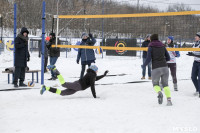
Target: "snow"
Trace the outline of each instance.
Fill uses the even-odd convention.
[[[7,91],[0,91],[0,133],[48,133],[67,133],[148,133],[200,133],[199,116],[199,110],[200,102],[198,97],[193,96],[195,89],[191,80],[190,81],[193,58],[185,55],[185,52],[181,52],[181,57],[177,61],[178,70],[177,74],[178,80],[178,92],[173,91],[173,86],[170,75],[169,85],[171,89],[173,106],[170,107],[166,106],[166,99],[164,99],[164,103],[160,106],[157,102],[157,94],[154,92],[151,81],[142,83],[124,84],[123,83],[134,81],[140,81],[141,75],[141,66],[142,60],[138,57],[123,57],[105,56],[105,54],[103,60],[99,54],[97,58],[96,64],[99,68],[98,74],[103,74],[105,70],[109,70],[110,75],[123,73],[128,75],[120,76],[114,76],[106,77],[96,83],[99,84],[113,83],[113,85],[97,85],[96,90],[97,96],[100,98],[94,99],[92,96],[90,89],[76,93],[70,96],[60,96],[46,91],[43,95],[39,95],[39,90],[40,84],[36,83],[35,88],[29,90]],[[66,58],[66,53],[62,53],[57,63],[57,67],[67,82],[72,82],[78,79],[81,70],[81,66],[77,64],[75,56],[70,56]],[[0,55],[0,71],[3,71],[5,68],[13,65],[13,55],[9,52],[5,52]],[[31,55],[31,60],[27,65],[32,69],[40,69],[40,58],[38,58],[38,53],[34,52]],[[13,84],[7,84],[7,74],[0,73],[0,89],[6,89],[13,88]],[[48,81],[46,79],[50,78],[50,73],[45,74],[45,85],[52,86],[59,83],[59,81]],[[26,83],[31,80],[31,74],[26,74]],[[58,88],[65,89],[59,86]]]

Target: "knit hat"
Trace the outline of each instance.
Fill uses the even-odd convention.
[[[86,35],[88,38],[88,34],[84,32],[84,34],[83,32],[81,36],[82,40]]]
[[[200,39],[200,32],[197,32],[196,34]]]
[[[158,38],[158,34],[153,34],[154,35],[151,35],[150,39],[152,40],[150,41],[156,40],[160,40]]]
[[[168,36],[168,40],[169,38],[172,42],[174,39],[174,37],[172,36]]]
[[[50,39],[50,37],[48,35],[45,40],[49,41]]]
[[[89,68],[95,71],[95,72],[98,71],[98,67],[95,65],[91,65]]]

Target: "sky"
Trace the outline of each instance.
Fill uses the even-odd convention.
[[[157,7],[160,10],[164,10],[162,11],[166,10],[169,5],[173,5],[173,3],[182,3],[189,6],[194,10],[200,10],[200,0],[163,0],[165,1],[161,0],[139,0],[139,3],[141,5],[147,6],[149,5],[153,7]],[[137,5],[137,2],[138,0],[115,0],[121,2],[121,3],[125,2],[123,3],[132,3]]]

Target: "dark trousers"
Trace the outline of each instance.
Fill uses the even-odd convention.
[[[148,65],[148,76],[151,77],[151,70],[152,72],[151,67],[152,63],[151,61]],[[145,66],[142,70],[142,76],[145,77],[146,73],[146,68]],[[143,58],[143,65],[146,60],[146,58]]]
[[[25,78],[25,67],[15,67],[14,78],[14,82],[12,83],[17,84],[18,83],[18,79],[20,79],[20,83],[23,83]]]
[[[176,68],[176,63],[168,63],[168,68],[170,68],[172,79],[174,84],[177,84],[176,69],[177,67]]]
[[[81,85],[80,85],[79,81],[74,81],[76,82],[66,82],[63,84],[61,85],[66,88],[68,89],[66,89],[61,91],[60,95],[64,96],[67,95],[71,95],[77,92],[77,91],[81,91],[82,89]],[[53,93],[56,93],[57,92],[57,88],[50,87],[50,90],[49,91]]]
[[[44,72],[47,72],[46,68],[48,63],[48,57],[45,57],[44,68]]]
[[[59,57],[50,57],[50,65],[55,65],[58,58]],[[52,69],[51,72],[51,76],[53,77],[57,77],[55,76],[54,75]]]
[[[192,76],[191,77],[194,85],[196,89],[196,91],[200,93],[200,62],[198,62],[194,61],[192,69]]]
[[[90,67],[91,65],[91,63],[86,64],[82,64],[82,68],[81,72],[80,79],[83,78],[85,72],[86,66],[87,65]]]

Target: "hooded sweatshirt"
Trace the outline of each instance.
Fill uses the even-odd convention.
[[[167,65],[166,61],[169,61],[170,59],[169,53],[168,52],[165,47],[163,43],[158,40],[156,40],[152,41],[149,45],[147,54],[147,58],[144,64],[142,65],[144,66],[148,65],[151,60],[152,60],[152,69],[154,69],[162,67],[167,67]]]

